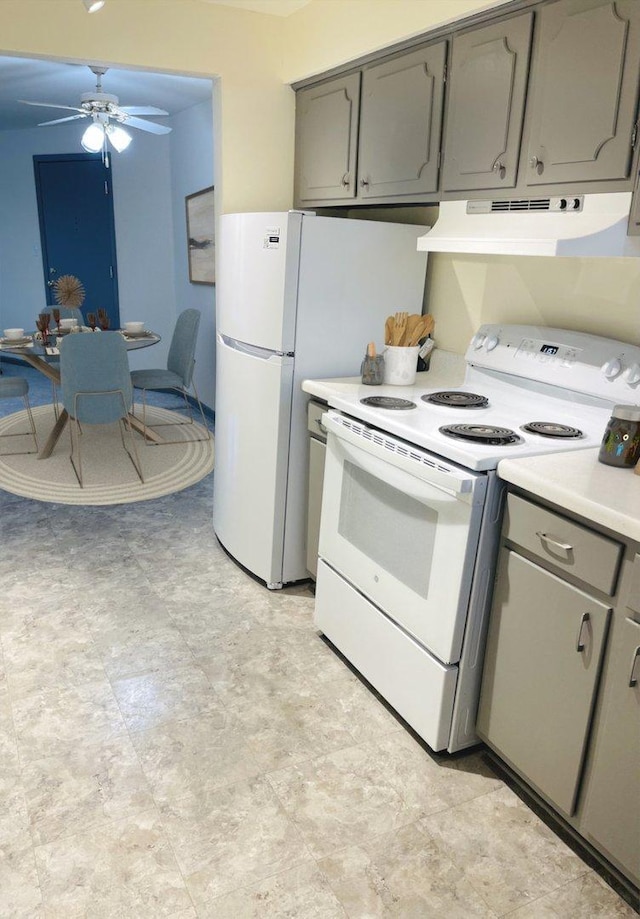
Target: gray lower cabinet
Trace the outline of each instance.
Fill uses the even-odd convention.
[[[358,197],[363,199],[393,196],[400,198],[409,195],[427,195],[438,189],[440,144],[444,89],[444,75],[447,42],[440,42],[370,67],[363,71],[360,123],[358,177]]]
[[[610,611],[608,607],[506,547],[502,552],[490,624],[477,726],[478,734],[566,816],[573,813],[581,774]]]
[[[327,199],[353,199],[356,193],[357,142],[358,135],[360,94],[360,73],[353,73],[298,91],[296,95],[296,186],[295,197],[298,202]]]
[[[524,111],[533,18],[532,12],[453,35],[444,139],[444,153],[442,191],[511,188],[516,184]]]
[[[633,151],[632,142],[638,99],[638,75],[640,64],[640,3],[636,0],[558,0],[538,8],[536,15],[536,40],[531,69],[531,88],[527,111],[526,141],[523,147],[522,177],[529,186],[624,179],[630,176]]]
[[[614,863],[638,885],[640,885],[640,622],[624,617],[614,630],[612,638],[611,657],[607,671],[601,714],[593,742],[593,762],[587,782],[581,829],[582,833]]]

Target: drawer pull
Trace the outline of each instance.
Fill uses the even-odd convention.
[[[573,546],[570,544],[561,542],[546,534],[540,531],[536,531],[536,536],[542,541],[547,543],[551,546],[569,553],[573,551]]]
[[[582,638],[583,631],[585,627],[590,620],[590,616],[589,612],[582,613],[582,615],[578,632],[576,644],[576,651],[580,654],[583,650],[584,652],[585,644]]]
[[[640,660],[640,646],[638,646],[633,653],[632,658],[631,665],[631,669],[628,687],[632,688],[636,686],[638,682],[638,678],[637,673],[638,669],[639,669],[637,665]]]

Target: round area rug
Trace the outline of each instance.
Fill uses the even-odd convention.
[[[0,489],[25,497],[47,502],[80,505],[108,505],[148,500],[182,490],[198,482],[212,470],[214,465],[213,439],[156,446],[146,445],[141,435],[133,432],[144,480],[142,484],[121,440],[117,425],[85,425],[81,436],[84,488],[80,487],[70,461],[70,421],[66,426],[50,458],[39,460],[36,454],[6,456],[11,451],[33,449],[33,440],[29,435],[3,438],[4,434],[13,434],[29,430],[26,410],[0,419]],[[33,407],[39,447],[43,447],[55,421],[52,405]],[[174,439],[205,435],[202,425],[193,425],[157,429],[158,434]],[[156,407],[147,407],[147,420],[151,426],[176,420],[177,413]],[[125,442],[129,446],[129,439],[125,433]]]

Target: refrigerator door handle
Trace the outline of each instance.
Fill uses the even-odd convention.
[[[218,332],[217,337],[218,341],[226,346],[238,351],[258,358],[267,360],[273,357],[294,357],[294,352],[288,352],[276,351],[248,344],[237,340]]]

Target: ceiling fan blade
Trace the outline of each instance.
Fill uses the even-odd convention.
[[[58,124],[88,117],[87,113],[82,114],[78,114],[62,118],[40,123],[38,123],[38,126],[46,126]]]
[[[22,103],[34,106],[48,107],[79,112],[84,112],[84,109],[75,106],[71,106],[48,103],[41,102],[37,102],[26,100],[17,100]]]
[[[145,115],[164,116],[168,116],[169,112],[153,106],[119,106],[120,111],[128,115]]]
[[[140,118],[125,115],[125,116],[122,122],[123,125],[149,132],[157,135],[170,133],[172,129],[164,125],[160,125],[153,122],[146,121]]]

